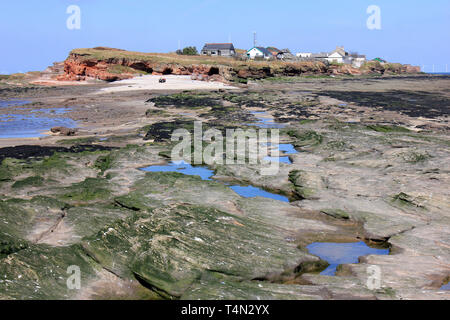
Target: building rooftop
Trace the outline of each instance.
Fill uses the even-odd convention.
[[[232,43],[206,43],[202,50],[234,50],[234,47]]]
[[[282,51],[275,47],[267,47],[266,49],[272,53],[278,53]]]
[[[272,56],[272,53],[270,51],[263,47],[254,47],[257,49],[265,55],[268,56]],[[250,48],[249,52],[251,50]]]

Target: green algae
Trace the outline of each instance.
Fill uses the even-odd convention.
[[[218,103],[216,100],[206,96],[202,94],[186,93],[178,93],[176,94],[159,96],[150,99],[146,102],[153,102],[157,108],[161,108],[170,106],[174,106],[178,108],[182,107],[183,108],[199,109],[207,107],[213,106]]]
[[[99,156],[96,160],[94,166],[96,168],[100,170],[102,176],[108,169],[109,169],[112,167],[113,163],[113,158],[111,154],[107,154],[109,155]]]
[[[304,171],[300,170],[294,170],[289,173],[289,180],[293,186],[293,191],[296,196],[300,199],[314,199],[317,192],[317,190],[310,182],[308,178],[308,174]]]
[[[198,282],[204,272],[209,271],[233,276],[241,279],[270,278],[270,275],[293,271],[303,262],[313,258],[308,258],[299,250],[289,245],[267,225],[248,218],[240,217],[212,208],[187,204],[155,209],[150,215],[137,213],[129,218],[106,227],[94,237],[86,239],[85,248],[103,265],[120,274],[126,275],[131,273],[138,276],[141,281],[145,281],[148,285],[172,297],[180,297],[193,284]]]
[[[347,220],[350,219],[350,214],[347,212],[343,210],[339,209],[322,209],[321,212],[332,217],[339,219]]]
[[[409,129],[399,126],[379,125],[370,125],[365,127],[368,129],[371,130],[378,132],[385,133],[395,132],[400,133],[409,133],[410,131]]]
[[[3,258],[0,264],[0,274],[5,275],[0,281],[0,297],[6,299],[36,299],[40,300],[57,299],[69,299],[75,296],[78,290],[71,290],[67,285],[67,281],[70,275],[67,269],[71,266],[76,266],[80,268],[81,278],[81,287],[86,286],[88,282],[95,274],[96,266],[94,261],[84,254],[83,250],[78,245],[67,247],[56,248],[46,245],[30,245],[29,247]]]
[[[24,179],[16,181],[12,186],[13,189],[19,189],[29,187],[39,187],[44,185],[44,183],[45,179],[40,176],[31,176],[33,177],[28,177]]]
[[[69,187],[65,188],[67,192],[62,195],[62,200],[78,201],[87,202],[95,200],[107,199],[111,196],[111,192],[108,187],[110,186],[105,179],[97,178],[86,178],[83,182],[77,183]]]
[[[291,137],[295,138],[296,140],[293,144],[297,147],[305,147],[310,146],[308,147],[316,146],[322,144],[322,143],[324,139],[323,135],[318,133],[314,131],[307,131],[303,132],[292,129],[289,129],[286,133]]]

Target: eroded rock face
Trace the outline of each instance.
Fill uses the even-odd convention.
[[[421,68],[408,65],[394,64],[383,64],[370,62],[360,69],[354,68],[349,65],[328,65],[323,62],[303,62],[271,64],[254,66],[250,64],[210,65],[202,64],[181,64],[177,62],[162,63],[155,59],[140,60],[124,58],[103,58],[99,59],[72,52],[64,63],[64,70],[65,74],[58,77],[59,80],[75,80],[98,79],[111,82],[131,78],[140,72],[156,75],[191,75],[197,80],[229,81],[235,78],[246,79],[262,79],[270,77],[309,75],[351,75],[397,73],[419,73]]]
[[[103,61],[96,61],[94,60],[84,61],[80,59],[76,56],[70,56],[64,63],[64,70],[65,74],[57,77],[58,80],[65,81],[75,81],[86,80],[90,78],[94,79],[98,79],[110,82],[120,80],[129,79],[134,76],[130,73],[126,73],[114,74],[106,70],[111,63],[107,63]]]
[[[104,60],[86,59],[76,54],[71,54],[64,63],[64,68],[65,74],[58,77],[58,80],[66,80],[77,81],[91,79],[97,79],[110,82],[119,80],[130,79],[141,71],[155,75],[202,75],[196,80],[222,80],[227,78],[227,67],[223,66],[200,65],[182,65],[175,63],[163,63],[148,61],[137,61],[125,59],[110,59]],[[216,76],[216,78],[209,79],[212,76]],[[116,72],[111,71],[117,68]]]

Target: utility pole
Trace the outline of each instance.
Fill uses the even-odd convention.
[[[257,45],[257,34],[255,30],[254,35],[254,42],[253,46],[256,47]]]

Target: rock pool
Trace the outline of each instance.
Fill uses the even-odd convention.
[[[307,246],[308,251],[312,254],[317,256],[326,261],[331,265],[321,273],[321,275],[334,276],[338,265],[345,264],[350,264],[359,263],[358,258],[362,256],[371,255],[389,255],[389,249],[379,249],[368,247],[365,242],[345,243],[322,243],[316,242]]]
[[[69,118],[54,117],[50,117],[47,115],[61,115],[71,110],[66,108],[52,108],[48,109],[39,109],[28,112],[25,114],[14,113],[14,111],[6,114],[0,114],[0,138],[32,138],[45,136],[42,132],[48,131],[53,127],[59,126],[63,127],[74,128],[77,126],[76,122]],[[21,100],[10,100],[6,101],[0,101],[0,107],[9,108],[23,105],[29,103],[29,101]]]
[[[178,172],[187,175],[199,176],[203,180],[210,181],[212,176],[214,175],[214,171],[200,166],[195,167],[184,161],[173,161],[166,165],[156,165],[147,167],[140,169],[147,172]],[[285,202],[289,202],[288,198],[284,196],[268,192],[256,187],[250,186],[230,186],[231,189],[241,196],[246,198],[257,197],[263,197],[277,200]]]

